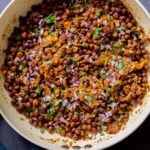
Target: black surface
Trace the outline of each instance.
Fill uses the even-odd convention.
[[[120,150],[124,149],[129,150],[150,150],[150,115],[143,124],[131,135],[126,139],[112,147],[107,150]]]

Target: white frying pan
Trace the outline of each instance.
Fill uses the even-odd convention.
[[[47,132],[41,134],[39,129],[35,128],[29,124],[27,119],[23,116],[17,113],[15,109],[11,106],[10,102],[10,98],[8,94],[3,85],[4,81],[2,75],[0,75],[0,107],[1,113],[4,118],[13,129],[28,140],[42,147],[47,149],[58,150],[64,149],[61,145],[68,145],[70,149],[76,148],[83,149],[88,149],[92,150],[103,149],[110,146],[114,145],[128,136],[139,127],[149,114],[150,112],[150,93],[148,92],[144,100],[143,105],[138,108],[132,113],[129,121],[123,130],[122,130],[117,134],[113,136],[109,136],[105,135],[101,136],[98,135],[96,139],[83,141],[84,140],[74,142],[67,138],[64,138],[56,134],[50,134]],[[41,0],[12,0],[2,13],[0,16],[0,66],[2,65],[5,56],[1,53],[7,46],[7,39],[10,35],[14,27],[14,26],[18,25],[18,19],[20,15],[25,15],[28,10],[30,10],[31,6],[41,2]],[[126,6],[131,12],[138,22],[144,29],[147,34],[150,33],[150,16],[141,3],[137,0],[122,0]],[[148,49],[148,44],[147,47]]]

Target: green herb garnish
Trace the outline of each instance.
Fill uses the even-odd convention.
[[[75,57],[70,58],[72,59],[72,63],[75,64],[76,64],[77,61]]]
[[[108,76],[109,75],[105,72],[100,72],[102,71],[99,72],[101,76],[100,79],[102,79],[102,80],[107,78]]]
[[[82,5],[80,4],[75,4],[70,8],[75,9],[82,8]]]
[[[66,64],[63,65],[65,69],[69,66]]]
[[[34,32],[37,37],[39,35],[39,31],[38,28],[36,28],[35,27]]]
[[[97,38],[99,34],[99,32],[100,32],[102,28],[97,27],[94,32],[93,35],[94,38]]]
[[[140,31],[136,31],[135,33],[136,37],[139,37],[140,35]]]
[[[51,14],[44,19],[47,24],[56,24],[56,16],[55,16]]]
[[[47,112],[48,117],[52,120],[55,118],[58,113],[58,110],[51,109],[53,110],[48,109]],[[52,103],[51,102],[51,104],[52,104]]]
[[[22,35],[18,35],[16,38],[17,41],[20,41],[22,39],[21,36]]]
[[[44,61],[44,64],[52,65],[52,61]]]
[[[45,133],[45,129],[43,128],[40,129],[41,134],[44,134]]]
[[[109,76],[105,73],[101,75],[101,78],[102,80],[107,78]]]
[[[120,60],[118,62],[118,68],[120,71],[123,67],[123,62],[124,61]]]
[[[35,93],[40,94],[41,94],[42,90],[43,92],[43,87],[40,86],[36,88]]]
[[[56,101],[53,105],[54,107],[60,105],[62,102],[62,100],[60,99]]]
[[[62,129],[60,126],[56,126],[56,128],[55,128],[57,133],[60,133]]]
[[[118,32],[119,31],[122,31],[126,29],[126,27],[124,26],[121,26],[117,27]]]
[[[75,111],[75,114],[78,115],[81,113],[79,111]]]
[[[96,16],[98,16],[98,18],[101,14],[101,12],[98,8],[96,11]]]
[[[92,96],[87,96],[88,101],[92,103],[94,99]]]
[[[102,38],[99,40],[99,44],[102,44],[104,42],[104,38]]]
[[[36,108],[35,111],[37,114],[39,112],[38,108]]]
[[[105,91],[107,91],[107,92],[111,90],[111,88],[107,86],[106,88],[105,86]]]
[[[82,72],[81,75],[83,77],[87,75],[87,73],[86,72]]]
[[[49,36],[52,32],[52,30],[50,28],[48,31]]]
[[[96,122],[96,125],[101,127],[103,124],[103,122],[99,121],[100,122]]]
[[[121,47],[120,48],[120,49],[123,53],[125,50],[125,48]]]
[[[19,65],[18,70],[21,71],[25,66],[25,65],[22,61]]]

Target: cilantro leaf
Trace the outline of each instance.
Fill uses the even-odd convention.
[[[140,36],[140,32],[138,31],[136,31],[135,34],[136,37],[139,37]]]
[[[98,16],[98,18],[101,14],[101,12],[98,8],[96,11],[96,16]]]
[[[56,129],[55,127],[57,133],[60,133],[62,129],[59,125],[57,127],[56,125]]]
[[[87,75],[87,73],[86,72],[82,72],[81,75],[83,77]]]
[[[42,128],[40,130],[41,134],[44,134],[45,130],[46,129]]]
[[[49,36],[52,32],[52,30],[50,28],[48,31]]]
[[[41,94],[42,90],[43,92],[43,87],[40,86],[36,88],[35,93],[40,94]]]
[[[97,38],[99,34],[99,32],[100,32],[102,28],[97,27],[94,32],[93,35],[94,38]]]
[[[87,98],[87,99],[91,104],[93,102],[94,98],[93,97],[88,95]]]
[[[53,106],[55,107],[56,106],[60,105],[62,102],[62,100],[60,99],[56,101]]]
[[[122,31],[126,29],[126,27],[124,26],[121,26],[117,27],[118,32],[119,31]]]
[[[82,5],[80,4],[75,4],[70,8],[75,9],[83,8],[82,7]]]
[[[120,71],[123,67],[123,65],[124,65],[122,60],[119,60],[118,63],[118,68]]]
[[[24,67],[25,65],[22,61],[19,65],[18,70],[21,71]]]
[[[37,37],[39,35],[39,31],[38,28],[36,28],[35,27],[34,32]]]
[[[44,21],[48,24],[56,24],[56,16],[55,16],[51,14],[45,18]]]
[[[103,122],[99,121],[100,122],[96,122],[96,125],[101,127],[103,124]]]

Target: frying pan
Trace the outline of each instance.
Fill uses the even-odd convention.
[[[44,148],[54,150],[59,150],[68,148],[71,149],[87,149],[94,150],[103,149],[113,145],[117,143],[122,140],[128,136],[139,127],[149,114],[150,112],[150,94],[148,91],[145,97],[142,106],[138,106],[130,116],[130,118],[128,122],[122,130],[118,134],[114,135],[109,135],[105,134],[101,135],[99,134],[94,138],[90,140],[85,140],[73,141],[70,139],[62,137],[56,134],[49,134],[47,131],[43,134],[40,133],[40,130],[30,125],[28,121],[25,117],[21,115],[11,106],[10,102],[10,98],[7,92],[4,87],[4,77],[0,74],[0,106],[1,114],[3,117],[12,128],[22,136],[31,142]],[[13,30],[13,28],[19,24],[18,20],[19,16],[24,15],[29,11],[32,5],[40,3],[43,0],[12,0],[7,6],[4,11],[0,15],[0,66],[2,66],[6,54],[4,54],[1,52],[7,48],[7,39],[10,35]],[[136,19],[138,23],[142,26],[146,34],[150,34],[150,15],[143,6],[138,0],[121,0],[124,4],[130,11]],[[146,46],[149,51],[150,49],[150,44],[147,42]],[[150,81],[149,70],[148,73],[149,78],[148,81]]]

